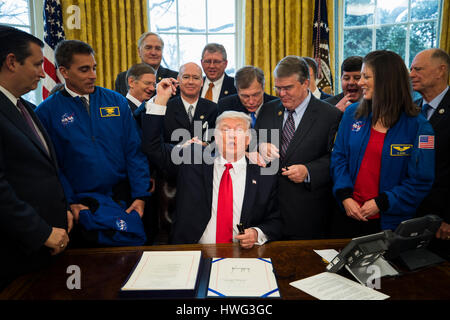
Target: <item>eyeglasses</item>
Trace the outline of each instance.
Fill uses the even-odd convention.
[[[193,75],[184,75],[180,78],[184,81],[189,81],[191,79],[195,81],[201,81],[202,79],[202,77],[201,76]]]
[[[282,91],[285,91],[286,93],[291,91],[294,87],[294,85],[290,85],[288,86],[281,87],[277,86],[274,86],[273,89],[278,93],[282,93]]]
[[[258,92],[254,94],[249,95],[247,94],[240,94],[240,93],[238,94],[241,99],[245,100],[249,100],[251,98],[256,99],[260,98],[263,93],[262,91],[260,92]]]
[[[224,62],[224,60],[212,60],[208,59],[206,60],[202,60],[202,63],[208,65],[218,65]]]

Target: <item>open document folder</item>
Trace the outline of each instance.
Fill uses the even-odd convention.
[[[273,266],[270,258],[213,258],[211,264],[211,268],[208,291],[208,297],[280,297],[279,291],[275,276],[273,272]]]
[[[145,251],[126,282],[121,289],[122,296],[135,297],[144,296],[163,297],[196,296],[199,279],[202,273],[202,264],[201,251]]]

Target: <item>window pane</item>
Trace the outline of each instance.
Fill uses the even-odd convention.
[[[235,63],[236,65],[235,54],[235,36],[233,35],[209,35],[208,38],[208,42],[211,43],[213,42],[221,44],[224,46],[227,54],[227,58],[228,62],[227,67],[225,71],[228,75],[234,75],[234,74],[236,70]]]
[[[178,61],[177,48],[178,48],[176,35],[170,35],[162,34],[161,36],[164,41],[164,47],[163,56],[161,64],[163,66],[176,71],[178,70]]]
[[[373,19],[375,7],[375,3],[374,0],[345,0],[344,22],[344,26],[357,26],[368,25],[373,24]]]
[[[410,58],[409,65],[411,64],[412,60],[417,53],[425,49],[429,48],[438,47],[437,40],[436,22],[430,22],[428,23],[420,23],[412,24],[410,34],[411,34],[410,41]]]
[[[377,29],[376,34],[376,50],[390,50],[395,52],[400,55],[404,60],[405,56],[405,52],[406,30],[406,26],[402,25],[398,25],[396,26],[384,27]]]
[[[206,17],[205,0],[178,0],[179,28],[179,32],[186,33],[186,32],[191,33],[206,32]]]
[[[0,23],[11,24],[25,25],[29,26],[30,24],[29,15],[28,0],[10,0],[5,1],[1,0],[0,3]]]
[[[194,62],[200,65],[201,57],[201,53],[203,48],[206,44],[206,35],[179,35],[180,61],[180,66],[185,63],[190,62]]]
[[[208,0],[208,32],[235,33],[235,1],[212,0]]]
[[[343,46],[344,50],[344,55],[343,60],[350,56],[356,55],[361,56],[365,56],[368,52],[372,51],[372,33],[371,29],[365,28],[360,29],[346,30],[344,32],[344,42]]]
[[[411,19],[414,20],[433,19],[437,19],[438,17],[438,0],[412,0],[411,3]]]
[[[408,17],[408,0],[398,0],[394,1],[390,0],[378,0],[377,5],[377,24],[390,24],[395,23],[406,22]]]
[[[176,1],[158,0],[149,0],[150,16],[150,21],[151,25],[150,27],[152,31],[157,33],[164,32],[177,32],[176,25],[177,27],[176,18]]]

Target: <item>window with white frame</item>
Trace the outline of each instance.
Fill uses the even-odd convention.
[[[0,0],[0,24],[12,26],[32,34],[41,39],[43,38],[43,22],[42,13],[43,1],[21,0]],[[28,100],[36,105],[42,101],[42,90],[40,82],[38,88],[24,95],[24,99]]]
[[[364,56],[371,51],[384,49],[396,52],[403,58],[408,68],[416,54],[422,50],[438,46],[440,13],[442,9],[442,0],[338,0],[339,16],[340,33],[339,46],[339,66],[346,57],[354,55]]]
[[[242,65],[241,48],[238,38],[240,30],[240,22],[242,15],[242,0],[225,1],[221,0],[149,0],[148,4],[149,12],[148,16],[149,20],[150,31],[157,33],[164,39],[164,48],[162,65],[177,71],[181,65],[187,62],[195,62],[200,64],[202,50],[207,43],[215,42],[224,45],[227,52],[228,63],[226,73],[234,74],[238,65]]]

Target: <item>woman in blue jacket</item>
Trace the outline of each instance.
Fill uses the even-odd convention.
[[[333,181],[333,193],[345,211],[346,215],[358,222],[353,224],[352,236],[374,233],[387,229],[395,230],[400,222],[412,218],[419,204],[431,188],[434,178],[434,132],[427,120],[420,114],[420,110],[412,101],[408,71],[401,57],[394,52],[382,50],[369,53],[364,59],[359,84],[363,91],[363,99],[347,108],[340,124],[331,158],[331,173]]]

